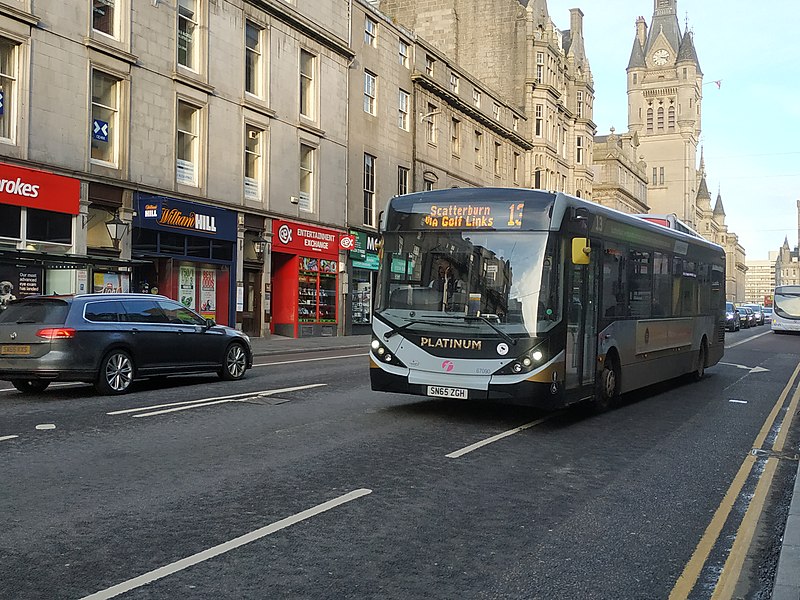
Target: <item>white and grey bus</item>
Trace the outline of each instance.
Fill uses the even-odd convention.
[[[771,328],[774,333],[792,332],[800,332],[800,286],[794,285],[776,286],[773,297],[773,309],[771,319]]]
[[[687,234],[560,193],[524,189],[462,188],[408,194],[392,198],[383,214],[377,296],[370,356],[371,389],[446,398],[514,400],[550,409],[589,398],[602,407],[610,405],[618,394],[689,373],[698,378],[724,355],[725,259],[722,247]]]

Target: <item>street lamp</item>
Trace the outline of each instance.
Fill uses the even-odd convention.
[[[113,218],[105,223],[107,229],[115,250],[119,250],[120,242],[128,227],[128,224],[121,220],[118,211],[114,213]]]
[[[260,234],[253,242],[253,246],[257,260],[262,260],[268,243],[268,241]]]

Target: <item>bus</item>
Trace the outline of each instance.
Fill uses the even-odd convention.
[[[775,287],[773,298],[773,303],[771,319],[771,329],[775,334],[786,332],[795,332],[800,331],[800,286],[796,285],[784,285]]]
[[[686,374],[698,379],[723,356],[725,328],[725,257],[723,248],[697,237],[561,193],[515,188],[456,188],[393,196],[382,215],[378,278],[370,354],[371,389],[443,398],[510,401],[550,409],[589,399],[600,409],[609,408],[622,393]]]

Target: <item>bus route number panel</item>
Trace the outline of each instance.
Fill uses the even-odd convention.
[[[488,201],[479,203],[414,203],[412,211],[420,216],[420,229],[448,230],[453,229],[457,230],[470,229],[512,230],[521,229],[523,222],[524,203],[517,202]]]
[[[458,388],[435,386],[427,386],[427,395],[433,397],[464,399],[468,399],[468,390],[463,388]]]

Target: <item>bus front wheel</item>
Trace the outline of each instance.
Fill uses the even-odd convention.
[[[594,405],[600,411],[607,410],[613,406],[619,396],[620,382],[618,361],[615,354],[607,354],[603,367],[599,377],[598,388],[595,396]]]

